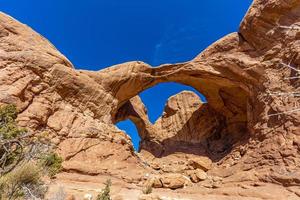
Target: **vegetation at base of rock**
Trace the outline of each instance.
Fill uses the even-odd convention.
[[[142,192],[144,193],[142,194],[151,194],[152,192],[152,185],[149,185],[145,186],[145,187]]]
[[[12,200],[19,199],[25,199],[23,198],[29,199],[42,198],[47,189],[41,180],[41,170],[38,166],[31,162],[29,162],[21,165],[10,172],[6,174],[0,178],[0,199],[3,200],[8,199]]]
[[[62,171],[62,165],[63,159],[56,153],[52,153],[54,152],[47,154],[42,157],[41,160],[42,165],[46,167],[49,175],[51,177],[53,177],[58,173]]]
[[[98,195],[96,200],[111,200],[110,193],[110,188],[112,184],[111,180],[109,178],[105,183],[105,187],[99,195]]]
[[[44,165],[39,165],[40,161],[38,161],[41,157],[46,158],[47,162],[45,162],[49,168],[50,174],[54,174],[60,171],[62,159],[57,155],[45,156],[45,152],[49,152],[49,145],[43,143],[32,134],[30,134],[26,129],[18,127],[16,120],[18,112],[15,105],[2,105],[0,108],[0,200],[4,200],[8,199],[12,200],[17,199],[31,199],[42,198],[48,189],[44,184],[41,179],[43,169]]]
[[[17,117],[17,110],[15,106],[13,105],[4,105],[0,107],[0,174],[2,175],[12,170],[21,160],[23,156],[23,152],[24,150],[23,145],[20,139],[19,138],[27,133],[26,129],[20,128],[18,127],[15,121]]]

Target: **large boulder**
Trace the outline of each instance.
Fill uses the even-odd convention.
[[[195,157],[191,159],[188,162],[189,166],[190,166],[195,169],[201,169],[205,171],[207,171],[211,169],[212,167],[212,160],[211,160],[207,157]]]
[[[182,188],[189,183],[190,179],[185,176],[180,174],[165,174],[160,177],[160,181],[161,181],[164,188],[166,188],[175,189]]]
[[[150,177],[146,182],[145,185],[147,187],[160,188],[164,188],[175,189],[182,188],[190,183],[190,179],[188,177],[181,174],[173,173],[168,173],[166,174],[158,175]]]
[[[207,179],[207,176],[206,172],[202,171],[204,170],[199,169],[195,170],[190,170],[186,171],[187,177],[188,175],[193,183],[197,183],[201,181],[203,181]]]

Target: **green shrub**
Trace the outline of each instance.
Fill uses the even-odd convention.
[[[0,122],[4,122],[6,123],[10,121],[14,121],[17,117],[17,109],[15,105],[9,104],[8,105],[4,105],[0,107]]]
[[[110,195],[110,190],[111,184],[112,184],[110,179],[108,179],[105,184],[105,187],[102,191],[97,197],[97,200],[111,200]]]
[[[5,105],[0,107],[0,137],[3,139],[14,139],[27,132],[27,130],[23,128],[19,128],[16,123],[15,120],[17,117],[17,110],[15,106],[13,105]]]
[[[53,153],[53,152],[42,157],[41,160],[42,165],[46,167],[50,177],[52,178],[57,174],[62,171],[62,164],[63,160],[57,153]]]
[[[19,138],[19,137],[23,135],[27,132],[25,129],[21,128],[18,127],[16,122],[14,121],[17,117],[17,110],[15,106],[13,105],[4,105],[0,106],[0,158],[2,158],[0,162],[0,175],[4,174],[12,170],[18,163],[22,158],[23,156],[23,146],[24,146]]]

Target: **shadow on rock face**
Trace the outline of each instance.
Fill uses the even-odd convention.
[[[255,0],[240,25],[239,32],[230,34],[211,45],[194,59],[185,63],[163,65],[155,68],[139,61],[120,64],[98,71],[75,70],[72,64],[45,39],[25,25],[0,12],[0,104],[15,104],[20,112],[17,119],[19,125],[25,127],[34,134],[48,133],[51,142],[57,146],[57,152],[64,158],[61,180],[73,180],[86,183],[105,174],[130,183],[139,183],[144,175],[160,168],[161,172],[184,171],[200,166],[226,178],[228,184],[237,183],[231,195],[235,196],[237,191],[242,196],[248,197],[250,193],[247,187],[238,189],[240,183],[251,182],[248,186],[260,186],[254,181],[262,181],[268,183],[276,183],[278,187],[287,186],[299,186],[299,177],[295,172],[299,171],[300,156],[299,152],[300,130],[299,96],[295,94],[299,85],[300,48],[299,39],[300,0]],[[148,88],[164,82],[175,82],[193,87],[205,96],[208,102],[207,106],[198,102],[191,93],[179,94],[169,100],[165,112],[157,123],[151,124],[137,95]],[[150,169],[141,164],[139,157],[134,153],[128,136],[113,125],[117,122],[129,118],[137,125],[142,141],[140,154],[153,169]],[[275,198],[263,195],[263,199],[284,199],[283,193],[279,192],[273,195],[276,190],[272,189],[267,193]],[[259,197],[251,194],[252,199]],[[288,193],[294,196],[299,193]]]
[[[149,121],[145,106],[139,97],[135,97],[124,104],[116,114],[116,121],[131,119],[135,124],[142,139],[140,143],[140,153],[150,162],[154,159],[162,159],[176,153],[178,162],[186,162],[191,157],[203,156],[208,157],[215,162],[219,161],[229,153],[230,153],[234,145],[239,145],[246,142],[249,137],[247,127],[247,123],[240,113],[243,108],[238,108],[229,103],[225,106],[231,106],[232,116],[228,117],[219,113],[211,107],[209,103],[202,103],[200,99],[194,92],[188,91],[183,91],[169,98],[166,103],[164,111],[161,117],[153,124]],[[227,98],[225,102],[231,102]]]

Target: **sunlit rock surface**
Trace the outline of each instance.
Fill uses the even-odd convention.
[[[55,178],[50,186],[49,194],[61,183],[68,193],[80,196],[87,192],[96,194],[104,181],[110,177],[113,182],[112,195],[125,199],[138,199],[142,187],[152,177],[174,177],[164,179],[160,188],[153,191],[162,197],[191,199],[300,199],[300,189],[300,110],[299,90],[300,80],[300,0],[255,0],[241,24],[239,32],[230,34],[211,45],[194,59],[185,63],[163,65],[155,68],[141,62],[132,62],[110,67],[99,72],[78,70],[45,39],[25,25],[4,14],[0,14],[0,102],[16,104],[19,110],[18,121],[20,125],[26,127],[36,134],[48,132],[52,143],[57,145],[57,151],[64,159],[64,171]],[[145,107],[137,95],[143,91],[162,82],[176,82],[191,86],[206,96],[208,103],[204,105],[192,92],[183,92],[170,98],[160,119],[154,125],[149,122]],[[130,138],[113,124],[125,119],[131,119],[137,126],[142,139],[140,153],[136,154],[133,149]],[[175,193],[164,188],[180,188]]]

